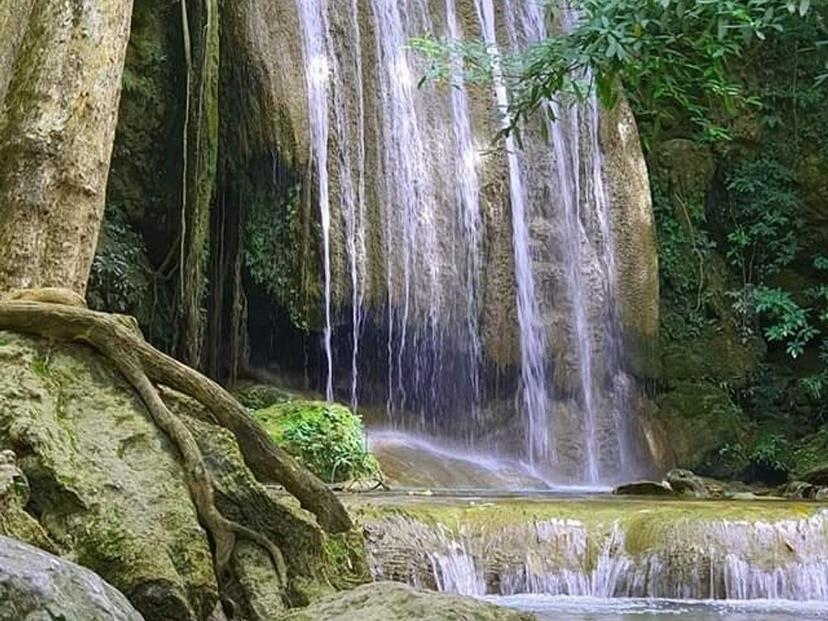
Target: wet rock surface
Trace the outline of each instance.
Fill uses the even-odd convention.
[[[667,482],[647,481],[638,481],[617,486],[613,491],[613,495],[626,496],[675,496],[676,494]]]
[[[680,469],[675,469],[668,472],[666,476],[666,481],[674,492],[679,495],[701,498],[708,497],[708,490],[703,480],[691,471]]]
[[[18,541],[0,536],[0,621],[144,621],[142,617],[122,594],[96,574],[80,566]]]
[[[391,582],[378,582],[321,600],[308,608],[296,611],[284,617],[283,621],[490,621],[538,621],[535,615],[511,610],[473,599],[419,590],[402,584]]]

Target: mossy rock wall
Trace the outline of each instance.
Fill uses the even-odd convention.
[[[31,489],[26,509],[62,553],[99,574],[124,593],[149,621],[206,620],[222,596],[231,596],[253,621],[272,619],[283,608],[282,599],[265,586],[278,584],[268,556],[254,545],[238,546],[231,582],[217,585],[208,537],[200,525],[174,447],[154,425],[145,407],[110,364],[85,346],[56,344],[43,340],[0,331],[0,449],[12,449]],[[311,517],[286,498],[274,498],[247,470],[233,436],[210,422],[212,417],[197,404],[167,390],[163,394],[172,409],[184,418],[199,444],[216,485],[219,510],[249,527],[260,529],[280,545],[289,563],[289,602],[299,606],[335,587],[367,580],[360,538],[350,534],[329,538]]]

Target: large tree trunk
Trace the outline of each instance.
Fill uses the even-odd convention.
[[[8,86],[31,12],[35,0],[20,0],[16,2],[5,2],[0,5],[0,111],[2,109]]]
[[[116,125],[124,61],[133,0],[39,0],[22,3],[23,11],[13,13],[0,6],[0,148],[0,291],[15,288],[64,287],[84,296],[104,209],[106,183]],[[8,29],[23,37],[6,37]],[[26,7],[33,6],[28,17]]]

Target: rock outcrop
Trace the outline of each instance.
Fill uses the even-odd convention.
[[[623,496],[675,496],[676,494],[669,484],[662,482],[645,480],[619,485],[613,489],[613,494]]]
[[[333,588],[332,583],[343,585],[367,579],[364,562],[360,563],[360,540],[352,535],[326,536],[310,515],[269,494],[245,466],[233,434],[213,424],[211,416],[194,402],[169,391],[163,392],[169,407],[181,417],[197,440],[215,484],[217,505],[223,514],[246,526],[263,532],[282,549],[288,563],[289,584],[286,593],[262,593],[265,584],[279,583],[267,554],[251,543],[238,546],[232,564],[233,578],[219,582],[215,577],[210,543],[198,519],[175,448],[155,426],[141,401],[109,363],[86,346],[60,344],[0,331],[0,449],[13,449],[20,457],[17,463],[29,482],[30,493],[25,506],[59,550],[99,574],[123,592],[147,620],[206,620],[221,599],[228,600],[249,619],[270,619],[283,610],[284,601],[298,606]]]
[[[379,582],[370,585],[366,585],[342,594],[323,599],[306,609],[296,611],[284,617],[282,621],[445,621],[449,619],[456,621],[537,621],[537,616],[504,608],[473,599],[415,589],[395,582]]]
[[[143,617],[138,613],[125,596],[94,573],[80,566],[18,541],[0,536],[0,621],[56,621],[60,620],[105,621],[143,621]]]

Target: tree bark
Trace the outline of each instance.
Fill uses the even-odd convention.
[[[0,73],[7,63],[7,89],[0,74],[0,95],[5,91],[0,110],[0,291],[16,288],[63,287],[84,295],[103,215],[106,183],[114,138],[125,54],[129,35],[132,0],[37,0],[33,5],[21,41],[0,40]],[[0,33],[25,21],[0,10]]]
[[[210,217],[214,199],[218,146],[219,21],[218,0],[186,0],[182,5],[182,27],[185,45],[186,98],[187,102],[183,141],[183,162],[181,219],[182,231],[179,272],[179,301],[181,317],[176,351],[179,358],[194,368],[204,367],[203,350],[206,328],[202,313],[207,287],[207,263],[210,246]]]
[[[2,109],[9,83],[18,54],[34,3],[33,0],[20,0],[16,3],[8,2],[0,4],[0,111]]]

